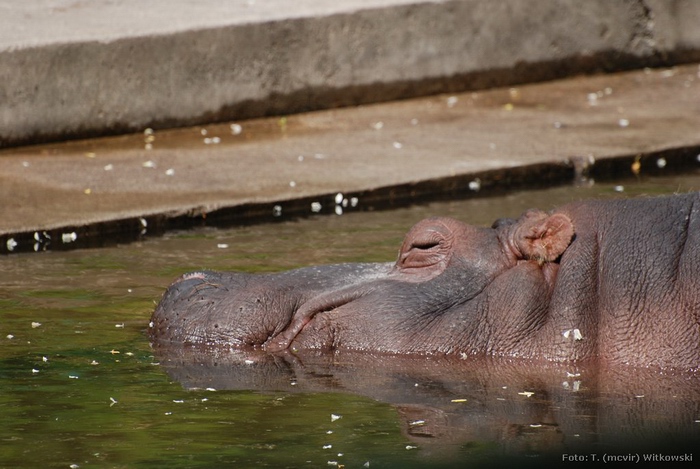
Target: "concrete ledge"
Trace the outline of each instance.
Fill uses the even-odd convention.
[[[343,2],[306,0],[294,3],[294,12],[284,0],[237,3],[203,0],[195,6],[184,0],[172,0],[165,9],[160,3],[129,0],[78,3],[61,0],[22,3],[0,1],[0,147],[162,128],[289,113],[430,94],[513,84],[599,70],[613,70],[700,60],[700,2],[689,0],[648,1],[570,0],[452,0],[446,1],[358,0]]]

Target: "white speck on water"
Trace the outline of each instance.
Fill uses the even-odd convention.
[[[68,243],[73,242],[77,239],[77,235],[74,231],[70,233],[63,233],[61,237],[64,244]]]
[[[396,141],[394,142],[393,143],[393,147],[396,149],[401,149],[403,146],[400,142]]]
[[[202,136],[206,136],[208,133],[207,129],[204,129],[204,128],[200,130],[200,133]]]
[[[323,449],[331,449],[332,447],[333,446],[329,444],[327,445],[323,445]]]
[[[92,360],[90,363],[90,365],[95,366],[99,365],[99,362],[95,361],[97,360]]]
[[[409,426],[420,426],[425,425],[425,420],[417,420],[409,422]]]
[[[214,388],[209,387],[205,389],[207,390],[206,391],[214,392],[217,390]]]
[[[611,87],[606,87],[604,90],[604,94],[609,96],[610,95],[614,92],[613,91]]]
[[[184,403],[184,400],[173,400],[173,403]]]
[[[22,164],[22,166],[26,168],[30,166],[30,163],[27,161],[23,161]]]
[[[658,168],[665,168],[667,164],[667,160],[664,158],[658,158],[656,162]]]
[[[233,135],[237,135],[241,134],[243,129],[241,125],[235,123],[230,125],[231,132]]]
[[[624,192],[624,186],[620,185],[617,185],[612,189],[616,192]]]
[[[277,205],[273,206],[273,215],[274,217],[278,217],[282,215],[282,208],[280,205]]]
[[[289,184],[290,187],[292,188],[296,187],[296,182],[294,181],[290,181]]]
[[[660,75],[664,78],[668,78],[674,76],[676,73],[677,72],[673,69],[668,69],[663,71],[662,71]]]
[[[42,356],[42,361],[45,363],[49,361],[48,357],[44,356]]]
[[[71,379],[79,379],[79,376],[75,375],[68,375],[68,378]]]
[[[70,467],[70,469],[78,469],[80,466],[77,464],[72,464],[68,467]]]
[[[113,405],[118,403],[118,401],[112,397],[108,398],[110,399],[110,407],[113,406]]]
[[[370,126],[375,130],[380,130],[384,127],[384,123],[381,121],[379,121],[374,123]]]
[[[36,369],[32,369],[32,373],[35,374],[40,372],[40,370]]]
[[[334,432],[331,430],[329,430],[325,433],[327,434],[331,434]]]
[[[167,176],[173,176],[175,174],[175,170],[172,168],[170,168],[166,170],[165,173]]]
[[[358,205],[359,199],[356,197],[351,197],[350,200],[350,206],[352,207],[356,207]]]
[[[480,190],[481,186],[481,181],[478,177],[474,180],[469,182],[468,186],[470,190],[477,192]]]
[[[339,192],[339,193],[336,194],[335,199],[335,203],[339,205],[340,204],[341,204],[344,198],[343,194]]]
[[[108,164],[104,166],[104,170],[106,171],[110,171],[114,169],[114,168],[113,164]]]
[[[147,168],[156,168],[156,163],[151,160],[145,161],[147,162],[142,163],[142,167]]]
[[[148,224],[147,220],[144,218],[142,217],[138,219],[140,223],[143,228],[146,228]]]
[[[228,244],[224,243],[219,243],[218,245],[217,243],[217,248],[222,249],[226,249],[230,246]]]
[[[42,324],[38,322],[32,322],[31,325],[32,328],[37,328],[41,326]]]
[[[299,162],[303,162],[304,161],[304,157],[303,155],[299,155],[298,158],[297,158]]]
[[[14,239],[15,238],[9,238],[6,243],[6,246],[8,251],[12,251],[16,248],[18,244]]]
[[[149,328],[153,328],[154,327],[154,323],[155,322],[151,321],[149,323]]]
[[[592,106],[597,105],[597,101],[598,97],[597,93],[588,93],[587,96],[587,100],[590,106],[591,105]]]
[[[628,119],[622,118],[620,120],[619,118],[618,124],[619,126],[624,128],[628,127],[630,123]]]
[[[696,156],[696,161],[700,162],[700,154],[699,154],[697,155]]]
[[[411,118],[410,124],[416,126],[414,125],[418,125],[419,121],[418,119],[414,118],[412,120]]]
[[[164,415],[168,415],[166,416],[172,415],[172,412],[165,412]]]
[[[458,103],[459,99],[457,96],[450,96],[449,98],[448,96],[446,103],[447,103],[447,107],[451,108],[455,106]]]
[[[521,391],[523,392],[518,392],[518,395],[524,396],[528,398],[535,394],[533,393],[535,392],[527,391]]]
[[[12,339],[14,338],[14,335],[10,334],[9,333],[6,337],[6,338],[11,340]]]
[[[311,210],[312,212],[317,213],[321,211],[322,207],[322,205],[318,202],[313,202],[311,205]]]
[[[635,398],[643,398],[646,396],[642,394],[643,395],[635,395]]]
[[[124,328],[125,326],[125,324],[123,323],[119,323],[121,324],[115,324],[115,328]]]
[[[150,136],[153,135],[154,132],[152,128],[146,128],[144,131],[144,135],[146,136]]]
[[[369,461],[367,461],[362,465],[365,467],[370,467],[370,465]]]
[[[335,414],[331,414],[331,422],[333,422],[342,418],[342,416],[340,415]]]
[[[542,427],[542,424],[530,424],[529,426],[532,428],[538,428]]]
[[[406,445],[405,449],[408,450],[416,449],[419,447],[411,445]]]
[[[150,143],[145,143],[144,148],[144,149],[148,151],[152,150],[153,146],[152,143],[148,142]]]
[[[348,199],[344,198],[342,201],[341,205],[345,208],[348,207],[349,203]]]
[[[343,209],[341,205],[336,205],[334,210],[336,215],[342,215],[343,213]]]
[[[327,463],[328,466],[338,466],[338,462],[336,461],[330,461],[330,459]]]

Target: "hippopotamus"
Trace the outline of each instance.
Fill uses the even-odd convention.
[[[451,355],[466,358],[484,356],[565,362],[593,361],[606,364],[696,370],[700,365],[700,192],[667,196],[573,202],[548,212],[530,209],[516,219],[497,219],[491,227],[477,227],[451,218],[437,217],[420,221],[408,231],[394,263],[352,263],[307,267],[271,274],[202,271],[185,274],[170,285],[152,315],[148,333],[156,342],[258,349],[274,354],[304,350],[369,352],[408,355]]]

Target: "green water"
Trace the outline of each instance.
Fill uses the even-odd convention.
[[[429,215],[448,215],[477,224],[490,224],[496,217],[515,216],[529,207],[548,209],[568,201],[588,197],[612,197],[700,190],[700,175],[625,182],[622,194],[608,184],[517,193],[494,199],[446,202],[387,212],[354,213],[222,230],[210,229],[182,232],[113,248],[11,255],[0,258],[0,453],[0,467],[373,467],[411,467],[468,462],[479,465],[507,451],[499,441],[447,440],[438,452],[404,434],[396,406],[369,395],[338,392],[284,392],[263,390],[188,390],[168,376],[155,357],[144,332],[151,312],[168,283],[185,271],[204,269],[239,270],[252,272],[275,271],[319,263],[393,260],[404,234],[413,223]],[[700,418],[697,401],[692,398],[684,403],[690,422]]]

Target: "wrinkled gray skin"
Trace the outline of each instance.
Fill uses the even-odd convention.
[[[272,352],[301,349],[374,351],[401,354],[455,354],[461,356],[504,356],[567,361],[593,358],[602,363],[697,370],[700,360],[700,195],[696,193],[666,197],[608,201],[588,201],[566,205],[552,212],[528,211],[517,220],[499,220],[490,228],[477,228],[446,217],[422,220],[408,232],[395,264],[347,264],[304,268],[276,274],[258,275],[235,273],[197,272],[186,274],[171,285],[153,314],[149,333],[155,341],[260,348]]]

